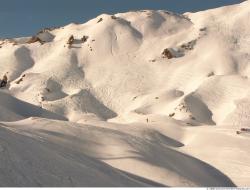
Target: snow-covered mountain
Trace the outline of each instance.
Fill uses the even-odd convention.
[[[8,79],[7,86],[0,89],[0,186],[215,186],[250,186],[250,135],[247,131],[235,134],[241,128],[247,128],[250,124],[250,79],[250,29],[249,25],[250,15],[250,0],[240,4],[194,13],[187,13],[180,15],[161,10],[157,11],[147,10],[110,15],[104,14],[83,24],[74,23],[58,28],[47,28],[30,37],[0,40],[0,76],[6,75]]]

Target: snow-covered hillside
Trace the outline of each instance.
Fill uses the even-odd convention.
[[[47,28],[30,37],[0,40],[0,77],[6,74],[8,79],[7,86],[0,89],[0,186],[235,186],[250,186],[250,132],[235,133],[242,128],[247,128],[250,124],[250,79],[250,29],[249,25],[250,15],[250,0],[240,4],[194,13],[187,13],[180,15],[161,10],[157,11],[146,10],[112,15],[103,14],[83,24],[74,23],[58,28]]]

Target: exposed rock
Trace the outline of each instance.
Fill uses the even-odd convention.
[[[84,35],[81,39],[81,40],[83,43],[87,41],[89,37]]]
[[[44,40],[43,42],[39,37],[35,36],[31,37],[27,42],[29,44],[33,43],[38,42],[41,44],[44,44]]]
[[[20,79],[15,82],[16,84],[20,84],[20,82],[22,82],[24,77],[27,75],[23,74]]]
[[[132,98],[134,99],[132,100],[134,100],[138,97],[136,96]]]
[[[103,18],[101,18],[96,22],[99,23],[103,21]]]
[[[112,19],[116,20],[118,18],[116,16],[112,15],[111,18]]]
[[[181,48],[187,50],[193,50],[196,43],[196,40],[193,40],[189,42],[181,45]]]
[[[163,50],[165,51],[162,52],[162,57],[165,58],[171,59],[175,57],[174,56],[171,51],[167,48]]]
[[[74,36],[72,35],[71,35],[68,40],[67,43],[68,44],[73,44],[74,40]]]
[[[214,72],[209,72],[211,73],[208,73],[207,77],[210,77],[214,75]]]
[[[205,26],[204,28],[200,28],[200,32],[201,30],[202,32],[207,30],[207,28]]]
[[[169,117],[173,117],[175,114],[176,113],[173,113],[169,114]]]
[[[185,103],[180,103],[175,109],[175,110],[183,112],[189,112],[189,110],[187,106],[186,107]]]
[[[20,84],[21,81],[22,83],[23,79],[24,78],[21,78],[14,83],[19,84]]]
[[[39,34],[52,31],[61,27],[47,27],[45,28],[44,28],[37,33],[38,34]]]
[[[73,35],[71,35],[68,40],[67,42],[69,49],[74,42],[74,40],[75,40]]]
[[[0,82],[0,88],[3,88],[7,86],[8,81],[7,72],[3,77],[1,81]]]
[[[246,132],[250,132],[250,128],[242,128],[239,130]]]

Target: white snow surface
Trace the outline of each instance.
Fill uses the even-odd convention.
[[[83,24],[73,23],[63,27],[43,30],[36,35],[42,42],[29,43],[30,37],[0,40],[0,77],[7,73],[8,83],[6,87],[0,89],[0,186],[52,186],[79,186],[122,186],[250,186],[250,133],[235,134],[238,129],[250,127],[250,51],[250,1],[245,1],[239,4],[195,13],[187,13],[180,15],[161,10],[157,11],[147,10],[122,13],[113,15],[103,14]],[[174,58],[169,59],[161,54],[167,48]],[[71,34],[75,37],[72,45],[66,44]],[[87,39],[81,40],[86,35]]]

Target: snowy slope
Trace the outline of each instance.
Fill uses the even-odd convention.
[[[249,60],[250,30],[248,26],[250,7],[250,0],[240,4],[194,13],[187,13],[180,15],[161,10],[157,11],[145,10],[111,15],[103,14],[83,24],[72,23],[66,26],[58,28],[44,29],[32,37],[28,37],[0,40],[0,77],[6,73],[9,80],[7,87],[0,90],[0,115],[1,127],[0,152],[4,155],[0,163],[0,169],[6,172],[0,174],[0,186],[7,186],[92,186],[157,186],[161,185],[172,186],[250,186],[250,153],[248,147],[250,139],[248,133],[236,135],[236,130],[249,126],[250,118],[249,78],[250,74]],[[50,159],[55,167],[51,168],[46,164]],[[67,43],[71,35],[75,38],[72,44]],[[23,155],[24,147],[29,147],[27,153]],[[9,161],[11,154],[18,158]],[[94,182],[91,176],[97,176]],[[40,166],[44,171],[38,171]],[[85,168],[81,171],[78,166]]]

